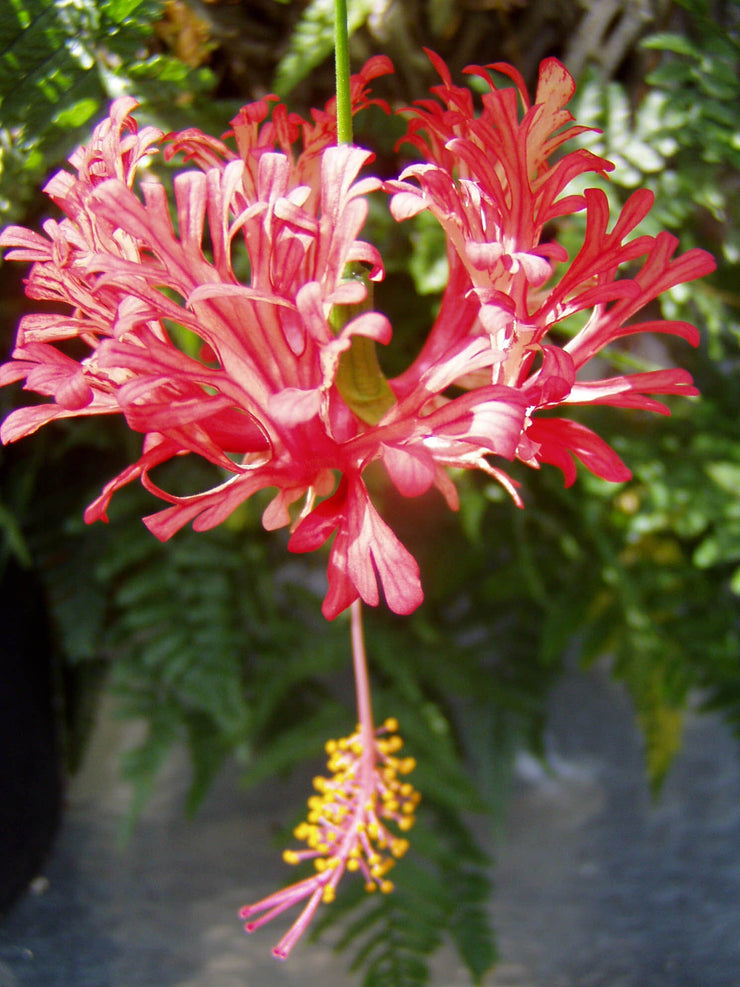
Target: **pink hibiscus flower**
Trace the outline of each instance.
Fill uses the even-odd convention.
[[[552,158],[579,129],[564,107],[574,92],[573,80],[555,59],[544,61],[533,105],[513,68],[492,65],[514,78],[515,88],[497,89],[484,69],[472,69],[491,85],[477,116],[469,90],[454,86],[442,61],[430,55],[443,80],[430,99],[411,109],[407,139],[425,159],[386,184],[359,174],[372,160],[371,152],[337,143],[333,104],[304,121],[270,97],[243,108],[232,123],[235,148],[193,129],[170,135],[136,125],[133,98],[118,99],[89,142],[69,159],[77,175],[62,170],[44,188],[65,218],[44,223],[44,235],[11,226],[0,235],[9,259],[31,262],[27,296],[61,303],[65,314],[30,314],[22,319],[12,359],[0,368],[0,386],[16,381],[53,401],[16,410],[4,421],[0,436],[6,443],[30,434],[47,421],[81,415],[121,413],[144,438],[141,457],[107,485],[86,511],[86,520],[104,519],[113,492],[137,478],[169,506],[143,520],[157,537],[167,539],[188,522],[199,531],[218,525],[241,503],[263,488],[277,491],[262,518],[267,529],[291,525],[290,550],[313,551],[332,537],[324,614],[331,619],[357,599],[376,605],[382,593],[393,612],[409,614],[423,599],[417,563],[374,507],[363,475],[370,463],[381,462],[399,493],[412,498],[436,486],[454,509],[458,498],[447,468],[483,469],[521,499],[495,459],[555,463],[572,483],[575,457],[601,478],[624,481],[630,472],[611,448],[585,426],[550,413],[566,404],[593,403],[666,411],[654,394],[696,394],[689,375],[679,368],[597,380],[576,376],[607,344],[629,334],[666,331],[696,343],[698,330],[686,323],[630,320],[662,291],[712,270],[712,257],[697,249],[675,258],[676,239],[666,233],[627,239],[651,206],[650,192],[636,191],[610,231],[604,193],[566,194],[570,181],[587,172],[605,173],[613,166],[582,149]],[[416,358],[403,374],[388,382],[380,371],[374,347],[392,340],[388,319],[372,309],[370,285],[384,276],[380,255],[360,235],[368,213],[367,194],[383,188],[398,221],[429,209],[446,232],[450,273],[440,312]],[[183,454],[199,455],[224,471],[222,483],[185,497],[162,489],[150,475],[155,467]],[[552,220],[583,209],[587,218],[584,244],[574,257],[541,237]],[[162,147],[167,158],[182,152],[190,165],[174,177],[174,224],[165,187],[145,171],[148,159]],[[391,68],[387,58],[372,58],[351,85],[354,111],[369,105],[368,83]],[[573,337],[557,336],[562,320],[582,312],[585,323]],[[618,276],[627,262],[636,273]]]

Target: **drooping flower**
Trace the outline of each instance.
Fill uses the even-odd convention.
[[[652,394],[696,394],[686,371],[672,369],[597,380],[576,376],[607,344],[631,333],[668,331],[696,343],[697,331],[687,323],[630,320],[666,288],[709,272],[714,262],[702,250],[675,257],[676,240],[667,233],[628,239],[651,205],[650,192],[635,192],[610,230],[604,193],[566,194],[573,178],[612,165],[582,149],[552,158],[579,129],[565,107],[574,90],[572,78],[555,59],[543,63],[534,104],[514,69],[493,65],[513,78],[514,88],[497,89],[484,69],[473,69],[491,84],[478,115],[469,90],[454,85],[442,61],[431,55],[443,82],[410,115],[407,140],[425,159],[383,186],[398,221],[429,209],[446,233],[450,274],[439,314],[415,361],[397,379],[384,380],[374,349],[391,341],[388,318],[372,310],[369,286],[383,276],[382,259],[360,236],[378,179],[359,175],[373,155],[355,146],[336,146],[333,106],[305,121],[271,98],[244,107],[232,123],[235,147],[193,129],[170,135],[136,125],[133,99],[118,99],[89,142],[70,159],[77,175],[62,170],[44,189],[65,217],[44,224],[44,235],[11,226],[0,237],[9,258],[33,262],[26,290],[30,298],[61,303],[65,312],[24,316],[11,361],[0,368],[0,385],[19,380],[53,402],[15,410],[2,425],[2,441],[14,441],[53,419],[120,412],[143,439],[142,456],[107,485],[86,511],[86,520],[104,519],[114,491],[137,478],[169,506],[143,520],[164,540],[188,523],[200,531],[222,523],[237,506],[263,488],[277,491],[262,518],[267,529],[291,525],[290,550],[311,552],[332,538],[324,613],[330,619],[359,598],[374,606],[382,591],[392,611],[410,614],[423,599],[417,563],[374,507],[363,473],[379,460],[400,494],[413,498],[436,486],[454,509],[458,495],[447,468],[482,469],[498,479],[522,503],[497,458],[558,465],[572,483],[575,457],[606,480],[625,480],[630,473],[614,451],[588,428],[551,411],[571,404],[592,403],[665,411]],[[223,470],[223,483],[184,497],[163,489],[151,475],[157,466],[183,454],[199,455]],[[542,236],[555,219],[582,209],[587,217],[584,245],[573,258]],[[174,225],[166,191],[142,166],[159,150],[190,163],[174,177]],[[368,84],[392,66],[376,57],[352,81],[354,110],[370,104]],[[581,312],[584,326],[570,339],[557,336],[562,320]],[[626,263],[637,273],[619,276]]]

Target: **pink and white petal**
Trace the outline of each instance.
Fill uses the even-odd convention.
[[[262,523],[264,528],[269,531],[288,526],[292,523],[289,507],[307,493],[305,486],[291,488],[287,487],[281,488],[265,509],[262,515]]]
[[[410,615],[423,601],[423,592],[421,584],[419,567],[415,559],[381,518],[368,498],[366,505],[365,521],[363,527],[365,549],[369,548],[381,582],[386,602],[391,611],[400,615]],[[359,541],[356,545],[356,552],[350,564],[350,575],[353,575],[353,563],[367,567],[367,552],[362,550],[362,546]]]
[[[307,422],[319,414],[322,400],[320,388],[305,390],[295,388],[285,388],[269,397],[267,408],[268,413],[282,426],[286,427]]]
[[[142,474],[142,483],[145,488],[160,498],[170,502],[172,506],[143,518],[145,525],[160,541],[165,541],[191,521],[194,531],[208,530],[222,523],[238,507],[258,490],[274,485],[275,478],[259,470],[252,473],[233,476],[217,486],[205,492],[186,497],[176,497],[163,490],[151,481],[146,472]]]
[[[404,497],[415,497],[424,494],[436,480],[438,471],[433,456],[420,445],[392,445],[384,444],[381,448],[381,458],[395,486]]]

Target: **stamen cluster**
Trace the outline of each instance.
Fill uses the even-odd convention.
[[[359,726],[353,736],[327,742],[329,779],[319,775],[314,780],[314,787],[319,794],[308,799],[309,815],[295,830],[293,835],[307,844],[307,850],[286,850],[283,857],[287,863],[294,864],[311,858],[318,873],[329,873],[345,866],[348,871],[361,871],[366,880],[366,891],[393,891],[393,884],[386,876],[398,858],[404,855],[408,847],[408,841],[389,832],[381,820],[392,820],[402,832],[410,831],[420,796],[409,782],[398,778],[411,772],[415,766],[414,758],[396,756],[404,743],[395,731],[399,728],[395,719],[387,719],[378,733],[385,732],[389,736],[379,737],[374,743],[376,762],[369,798],[363,780],[363,749]],[[329,880],[324,889],[323,901],[334,899],[334,883]]]
[[[386,877],[397,860],[405,854],[409,841],[390,830],[384,823],[389,820],[400,832],[408,832],[414,824],[415,812],[421,797],[411,784],[403,778],[415,768],[414,758],[398,756],[404,743],[397,733],[397,720],[390,718],[375,732],[371,746],[363,742],[361,725],[351,736],[327,742],[329,777],[319,776],[313,780],[316,793],[308,799],[308,818],[296,827],[293,835],[306,844],[306,849],[285,851],[284,858],[290,865],[313,859],[315,874],[240,910],[240,917],[248,920],[244,928],[251,933],[300,901],[308,899],[299,917],[272,951],[279,958],[285,958],[308,924],[320,903],[334,901],[337,886],[345,870],[363,873],[366,891],[392,892],[394,883]]]

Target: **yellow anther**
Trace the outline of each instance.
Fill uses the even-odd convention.
[[[354,872],[359,869],[359,860],[351,856],[350,856],[347,862],[346,866],[348,871]]]
[[[399,750],[403,746],[403,742],[399,736],[393,735],[378,741],[378,749],[384,754],[390,754]]]
[[[325,903],[332,903],[335,899],[335,889],[331,885],[327,885],[324,889],[322,895],[322,901]]]
[[[321,873],[326,870],[328,866],[326,859],[322,857],[318,857],[314,861],[315,870]]]
[[[394,889],[394,885],[392,881],[388,880],[385,880],[381,883],[380,888],[381,892],[385,894],[391,893]]]
[[[318,776],[313,779],[313,785],[316,790],[320,792],[324,792],[328,783],[328,780],[322,776]]]
[[[402,760],[399,765],[399,771],[403,774],[409,773],[415,769],[416,765],[416,761],[413,757],[409,757]]]
[[[397,824],[400,829],[405,832],[409,831],[413,826],[415,821],[415,817],[411,815],[406,815],[398,820]]]
[[[337,742],[334,740],[328,740],[325,745],[325,750],[327,754],[333,754],[337,749]]]
[[[369,881],[365,883],[365,888],[366,892],[371,893],[376,891],[376,883]]]
[[[395,733],[399,728],[398,720],[394,717],[390,717],[385,720],[384,727],[388,732]]]
[[[287,849],[283,852],[283,860],[287,863],[293,865],[297,864],[300,859],[297,852],[295,850]]]
[[[392,841],[391,846],[391,851],[395,857],[399,858],[405,854],[409,847],[409,843],[406,839],[398,838]]]

